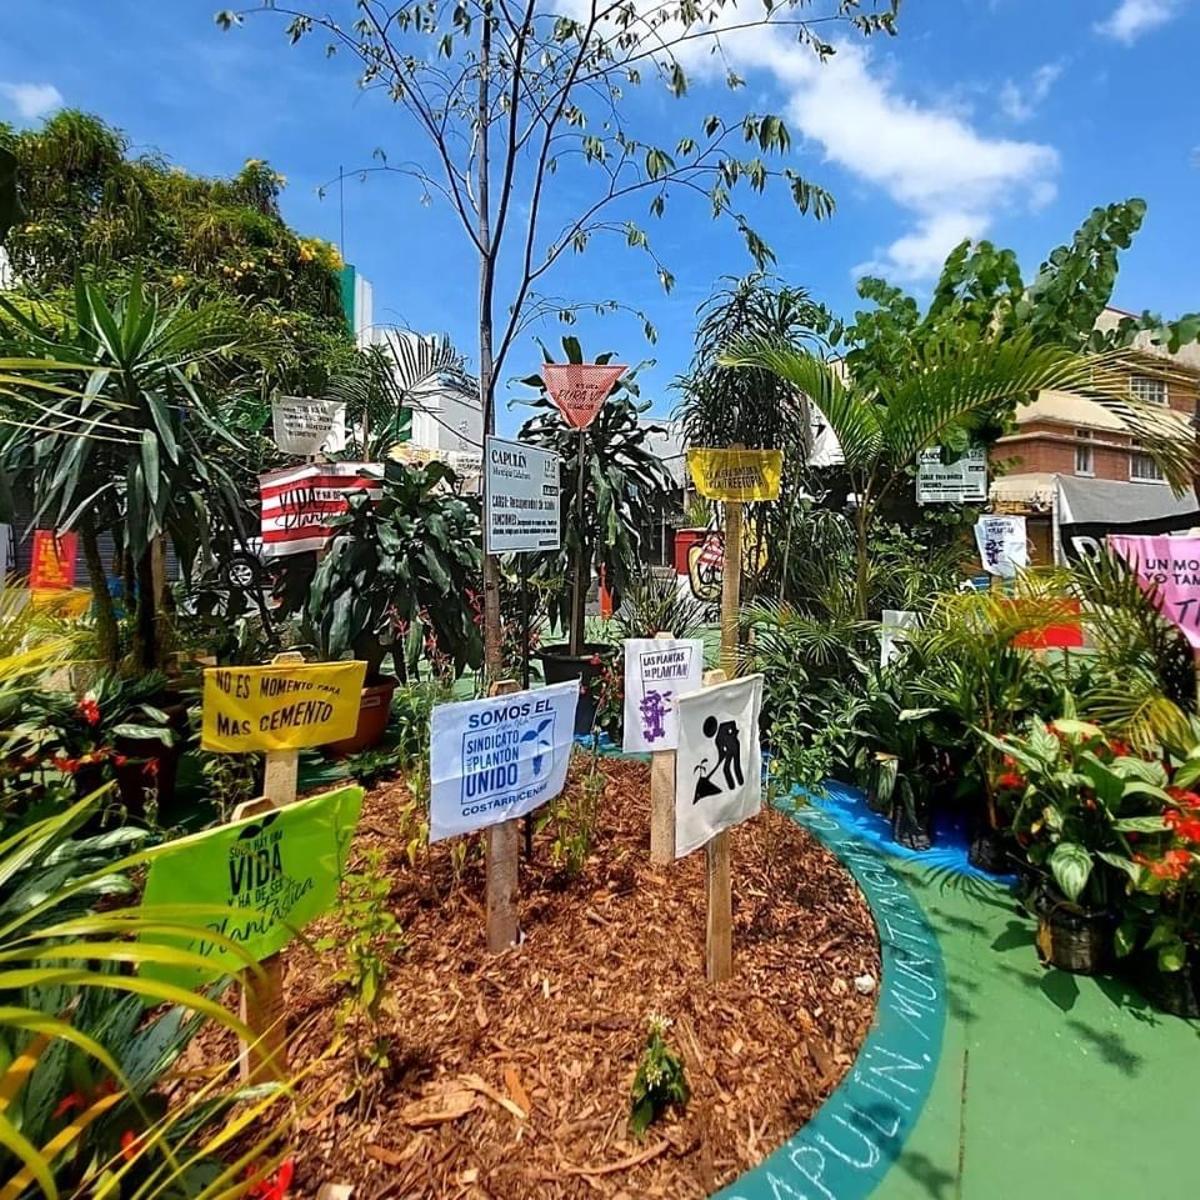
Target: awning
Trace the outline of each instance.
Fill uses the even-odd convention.
[[[1104,523],[1112,526],[1164,520],[1168,521],[1191,518],[1189,524],[1200,523],[1200,510],[1194,492],[1188,491],[1177,498],[1166,484],[1138,483],[1056,475],[1058,518],[1060,524]]]

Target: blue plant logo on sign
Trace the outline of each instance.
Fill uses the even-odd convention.
[[[545,697],[504,703],[472,714],[462,738],[462,779],[460,801],[462,817],[467,817],[515,807],[532,799],[547,788],[554,758],[555,716],[552,704]]]

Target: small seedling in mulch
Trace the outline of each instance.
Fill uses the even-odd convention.
[[[392,882],[383,872],[383,851],[373,848],[365,852],[361,870],[344,875],[338,906],[338,925],[336,933],[317,942],[318,950],[339,952],[340,964],[334,977],[348,988],[339,1013],[339,1025],[350,1028],[354,1041],[356,1057],[378,1071],[389,1068],[389,1043],[380,1030],[380,1019],[387,997],[387,983],[391,962],[406,946],[406,936],[388,905]]]
[[[607,775],[598,768],[598,740],[594,738],[589,770],[582,780],[578,792],[565,792],[552,802],[550,810],[554,828],[554,840],[551,847],[551,859],[555,866],[562,868],[568,877],[573,878],[581,874],[592,851],[601,802],[608,783]]]
[[[635,1135],[642,1136],[653,1122],[659,1119],[668,1108],[675,1106],[682,1108],[687,1104],[690,1093],[682,1060],[667,1043],[666,1034],[672,1024],[671,1018],[652,1013],[648,1019],[650,1034],[640,1060],[631,1090],[630,1128]]]

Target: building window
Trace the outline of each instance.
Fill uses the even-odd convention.
[[[1166,406],[1168,402],[1168,395],[1167,384],[1164,379],[1141,375],[1133,375],[1130,380],[1131,393],[1135,399],[1151,404]]]
[[[1151,456],[1143,452],[1133,451],[1130,456],[1130,480],[1142,482],[1162,482],[1164,477],[1162,472]]]
[[[1087,429],[1075,429],[1076,440],[1075,451],[1075,474],[1082,476],[1094,476],[1094,448],[1092,444],[1093,432]]]

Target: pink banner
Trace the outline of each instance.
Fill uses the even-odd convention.
[[[1111,550],[1127,562],[1135,571],[1144,590],[1151,596],[1162,615],[1178,626],[1194,649],[1200,649],[1200,537],[1156,535],[1109,535],[1107,541]]]

